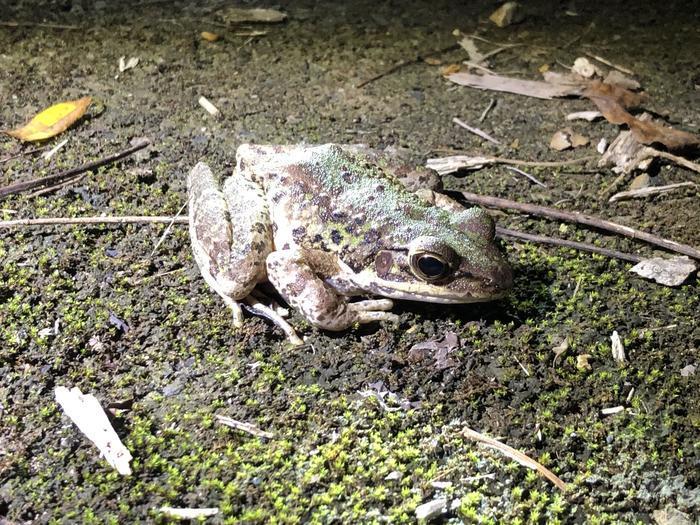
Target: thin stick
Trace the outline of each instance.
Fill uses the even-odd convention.
[[[63,188],[76,183],[83,179],[87,174],[81,174],[65,180],[59,183],[48,187],[42,188],[36,191],[29,194],[28,197],[32,198],[38,196],[46,194]]]
[[[588,243],[584,243],[528,233],[512,230],[497,226],[496,229],[497,236],[502,237],[508,237],[520,239],[543,244],[548,244],[567,247],[581,251],[596,253],[609,257],[637,263],[644,259],[635,255],[599,247]]]
[[[155,254],[157,250],[169,233],[172,228],[173,224],[175,224],[175,219],[179,218],[182,212],[189,203],[190,199],[187,199],[185,203],[181,207],[176,214],[176,215],[163,232],[153,249],[148,258],[152,258]]]
[[[130,148],[104,158],[89,162],[81,166],[67,170],[58,174],[23,182],[13,184],[0,188],[0,198],[30,190],[35,188],[59,183],[76,175],[115,162],[136,152],[152,144],[148,139],[143,139]]]
[[[671,161],[681,166],[696,172],[700,174],[700,164],[691,161],[683,157],[677,156],[673,154],[661,150],[657,150],[653,148],[645,147],[643,153],[651,156],[663,158]]]
[[[495,106],[496,102],[495,98],[492,98],[487,106],[479,118],[479,122],[483,122],[487,115],[493,108]]]
[[[506,456],[522,465],[537,471],[562,491],[567,491],[566,484],[556,475],[540,463],[521,452],[495,439],[480,433],[469,428],[465,427],[462,432],[462,435],[467,438],[481,443],[500,452]]]
[[[185,216],[176,217],[172,216],[122,216],[114,217],[106,216],[102,217],[98,216],[89,216],[88,217],[56,218],[15,219],[15,220],[0,221],[0,228],[6,228],[18,226],[68,225],[85,224],[89,225],[110,224],[141,224],[148,223],[152,224],[167,223],[188,224],[189,218]]]
[[[635,75],[635,73],[631,70],[617,64],[611,62],[600,56],[593,54],[589,52],[585,52],[586,55],[608,66],[618,70],[629,75]]]
[[[505,169],[507,169],[514,172],[524,176],[534,183],[542,187],[547,188],[547,186],[532,175],[518,168],[511,166],[505,166]]]
[[[467,124],[460,119],[455,116],[452,120],[453,122],[461,127],[485,140],[489,141],[495,144],[500,145],[500,141],[499,141],[480,129],[472,127]]]
[[[519,202],[493,197],[483,196],[468,192],[461,192],[464,198],[469,202],[500,209],[516,210],[529,214],[569,222],[583,224],[649,243],[671,251],[687,255],[696,259],[700,259],[700,250],[688,245],[662,238],[655,235],[599,218],[578,212],[569,212],[548,207]]]
[[[424,54],[417,55],[416,57],[398,62],[389,68],[379,73],[372,77],[358,83],[355,87],[357,88],[361,88],[408,65],[420,62],[426,58],[434,55],[441,54],[461,48],[459,44],[452,44],[452,45]]]
[[[0,159],[0,163],[8,162],[9,161],[23,156],[28,155],[34,154],[48,149],[50,146],[46,146],[42,147],[36,148],[22,152]]]
[[[29,26],[30,27],[38,27],[54,29],[63,29],[76,30],[81,28],[73,25],[65,25],[49,23],[20,22],[10,21],[0,21],[0,26],[11,27]]]

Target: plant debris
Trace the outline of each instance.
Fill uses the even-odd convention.
[[[683,182],[660,186],[652,186],[633,189],[627,191],[619,192],[610,197],[609,202],[613,202],[638,198],[645,198],[666,193],[683,188],[696,188],[697,184],[687,181],[689,182]]]
[[[55,398],[65,413],[81,431],[100,451],[110,465],[123,475],[130,475],[132,472],[129,464],[132,458],[131,454],[122,443],[110,423],[108,418],[97,399],[90,394],[84,394],[76,387],[69,389],[59,385],[55,390]]]
[[[282,22],[287,18],[287,14],[276,9],[260,8],[248,8],[228,7],[217,11],[217,17],[226,23],[232,24],[243,23],[277,23]]]
[[[619,363],[624,364],[626,360],[625,350],[621,339],[617,331],[615,329],[610,336],[611,340],[612,354],[613,359]]]
[[[61,133],[73,124],[84,115],[92,100],[91,97],[84,97],[78,100],[62,102],[49,107],[38,114],[22,127],[9,131],[5,131],[6,134],[24,141],[35,141],[48,139]]]
[[[668,286],[679,286],[698,270],[698,263],[686,256],[677,256],[669,258],[656,257],[643,260],[629,270],[642,277],[653,280],[658,283]]]
[[[158,510],[169,517],[182,520],[198,520],[204,518],[213,516],[219,513],[219,508],[174,508],[176,507],[163,506]]]
[[[495,25],[501,28],[524,21],[524,14],[521,5],[517,2],[511,1],[503,4],[490,15],[489,18]]]

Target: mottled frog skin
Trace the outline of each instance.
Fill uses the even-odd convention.
[[[237,325],[242,320],[239,301],[246,301],[256,312],[272,319],[285,330],[293,342],[300,342],[289,325],[256,298],[255,285],[269,280],[279,293],[313,325],[329,330],[343,330],[357,323],[395,319],[390,299],[350,300],[355,296],[376,296],[440,303],[465,303],[487,301],[503,296],[512,285],[512,271],[494,243],[494,222],[480,208],[465,208],[446,196],[424,189],[413,193],[396,177],[421,175],[429,180],[433,173],[412,169],[388,155],[360,145],[280,146],[244,144],[238,148],[236,169],[220,184],[205,163],[198,163],[188,177],[190,232],[195,259],[206,281],[233,310]]]

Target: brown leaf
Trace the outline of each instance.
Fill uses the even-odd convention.
[[[6,131],[6,134],[24,141],[36,141],[50,138],[61,133],[84,115],[91,102],[91,97],[85,97],[77,100],[62,102],[54,105],[44,110],[38,114],[30,121],[20,128],[14,130]]]
[[[639,142],[646,145],[661,144],[670,150],[696,149],[700,147],[700,136],[687,132],[679,130],[651,121],[642,121],[626,111],[625,107],[637,105],[640,101],[633,98],[638,95],[618,86],[599,83],[595,83],[583,92],[585,96],[594,102],[605,118],[613,124],[626,124],[630,129],[635,139]]]
[[[596,96],[610,99],[616,102],[624,108],[630,109],[638,107],[647,100],[647,96],[643,93],[635,93],[617,84],[604,83],[598,80],[594,80],[582,94],[586,97],[591,98]]]

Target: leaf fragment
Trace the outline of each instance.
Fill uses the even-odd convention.
[[[91,102],[91,97],[84,97],[77,100],[58,103],[40,112],[26,124],[19,128],[5,132],[6,134],[24,141],[28,142],[48,139],[61,133],[83,116]]]

